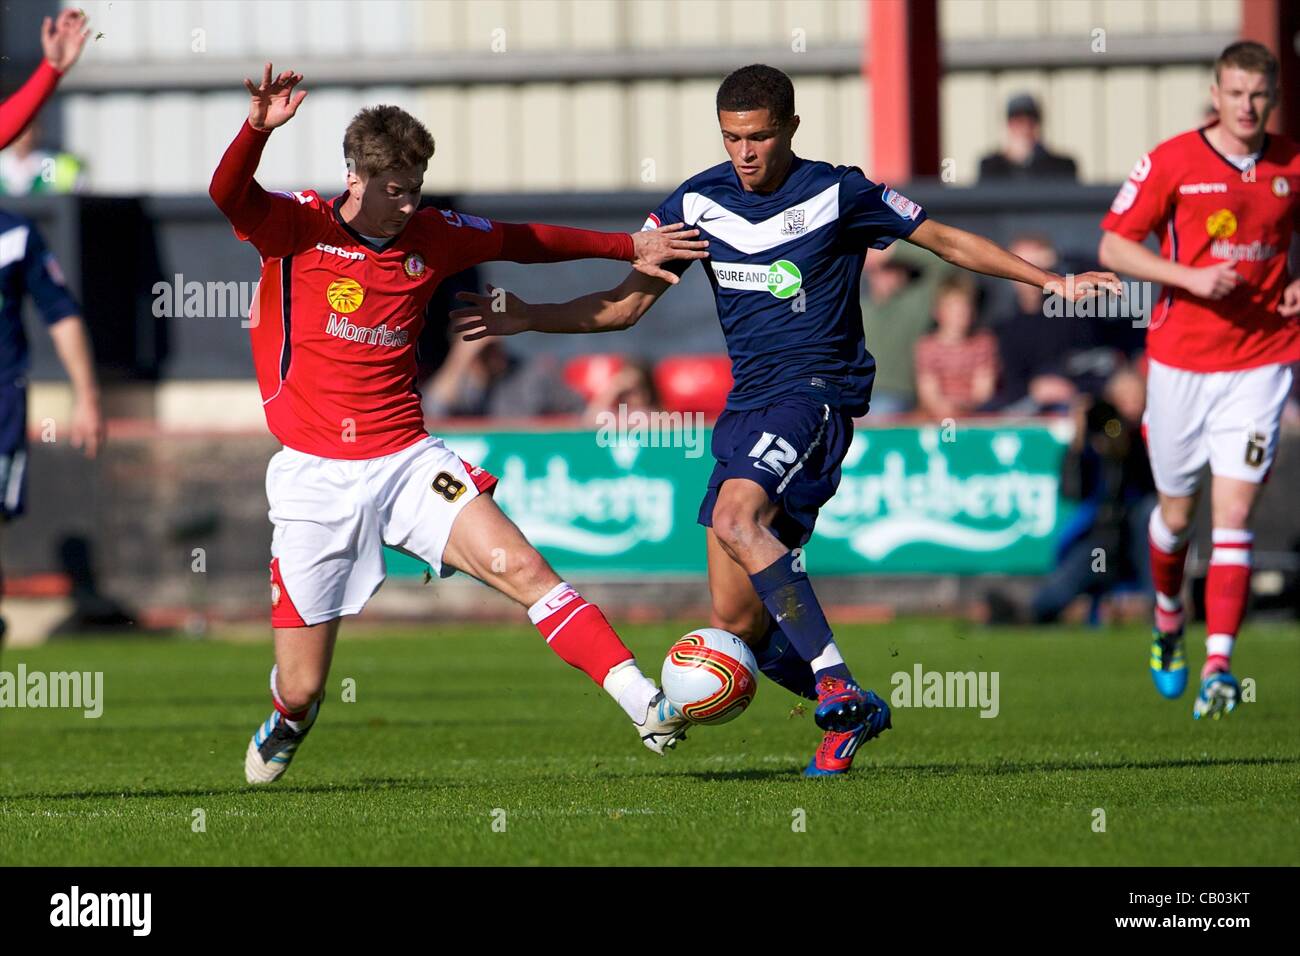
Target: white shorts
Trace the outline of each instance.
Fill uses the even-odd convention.
[[[1147,403],[1143,423],[1155,485],[1163,494],[1180,497],[1192,495],[1198,487],[1199,473],[1208,460],[1213,475],[1259,483],[1266,480],[1276,453],[1282,412],[1293,382],[1290,366],[1274,364],[1239,371],[1202,373],[1176,368],[1150,360],[1147,385]]]
[[[430,436],[397,453],[368,460],[328,459],[285,448],[272,457],[267,469],[266,490],[274,529],[271,550],[272,626],[279,627],[309,626],[360,612],[387,576],[382,545],[392,546],[427,562],[435,573],[445,577],[455,572],[443,569],[442,557],[455,519],[471,500],[494,487],[497,478],[464,462],[439,439]]]

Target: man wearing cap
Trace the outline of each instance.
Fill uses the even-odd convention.
[[[980,162],[979,181],[996,180],[1059,179],[1077,180],[1076,162],[1070,157],[1050,152],[1041,142],[1041,113],[1038,103],[1032,95],[1023,93],[1013,96],[1008,102],[1005,140],[1003,148],[984,157]]]

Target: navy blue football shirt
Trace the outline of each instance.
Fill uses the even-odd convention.
[[[81,311],[67,288],[57,262],[31,220],[0,210],[0,383],[9,384],[23,376],[28,364],[28,344],[22,321],[22,306],[25,295],[31,295],[44,322],[49,325]]]
[[[856,416],[866,413],[875,366],[865,344],[859,297],[860,279],[867,248],[881,249],[910,234],[927,217],[920,206],[886,186],[869,181],[859,169],[794,158],[784,183],[772,193],[746,192],[729,161],[689,178],[648,217],[644,229],[677,222],[699,229],[709,241],[709,259],[701,260],[710,280],[735,379],[726,407],[738,410],[760,408],[790,393],[804,393]]]

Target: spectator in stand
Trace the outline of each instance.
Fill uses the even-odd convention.
[[[989,332],[976,327],[977,305],[977,289],[973,279],[964,272],[941,280],[936,290],[933,307],[936,330],[918,340],[915,350],[915,363],[919,410],[928,417],[940,419],[976,411],[993,397],[999,374],[999,362],[996,338]]]
[[[1014,284],[1015,312],[994,324],[998,340],[1002,382],[989,408],[1016,414],[1067,413],[1080,391],[1097,396],[1117,364],[1111,349],[1098,348],[1096,319],[1046,315],[1042,291],[1022,283]],[[1060,258],[1048,238],[1027,234],[1012,241],[1009,250],[1043,269],[1057,269]]]
[[[542,354],[528,362],[522,362],[507,351],[501,339],[488,337],[468,342],[458,337],[453,339],[446,360],[429,379],[424,388],[424,413],[431,418],[460,417],[492,417],[505,418],[580,414],[583,410],[583,400],[563,383],[561,363],[552,355]]]
[[[1073,181],[1077,179],[1076,162],[1070,157],[1050,152],[1042,143],[1041,134],[1042,125],[1040,108],[1034,97],[1026,92],[1012,97],[1008,103],[1003,148],[986,156],[980,162],[979,181],[1006,180],[1020,181],[1044,179]]]
[[[877,364],[870,404],[872,414],[893,414],[914,410],[917,401],[914,357],[916,342],[928,331],[931,321],[931,306],[939,281],[956,270],[928,251],[906,243],[895,243],[885,250],[868,250],[863,273],[865,288],[860,297],[866,345]]]

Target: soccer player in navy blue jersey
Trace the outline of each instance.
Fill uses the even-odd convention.
[[[1024,282],[1073,299],[1121,287],[1113,273],[1086,273],[1068,278],[1044,271],[979,236],[931,220],[920,206],[884,184],[873,183],[858,169],[800,158],[791,147],[798,125],[791,79],[775,68],[753,64],[727,76],[717,94],[717,116],[729,160],[686,180],[649,217],[644,228],[684,222],[709,242],[708,274],[732,363],[734,385],[713,432],[714,469],[698,517],[706,532],[713,625],[735,633],[751,646],[764,673],[796,694],[818,701],[814,719],[826,735],[805,773],[817,777],[847,772],[858,747],[890,727],[889,707],[877,694],[859,687],[841,656],[797,551],[812,534],[818,511],[835,493],[856,417],[867,413],[875,365],[865,343],[859,304],[859,280],[866,252],[904,238],[967,270]],[[621,330],[636,323],[672,283],[633,273],[616,288],[557,304],[530,304],[506,294],[503,311],[494,311],[494,295],[461,294],[470,305],[451,314],[466,339],[531,331],[571,333]],[[690,262],[672,265],[679,276]]]
[[[24,511],[27,455],[26,375],[28,364],[28,345],[22,322],[22,303],[30,294],[49,330],[57,353],[73,385],[73,412],[69,436],[71,443],[93,458],[103,440],[104,429],[90,344],[78,305],[67,288],[61,270],[32,221],[0,209],[0,530]],[[4,638],[5,624],[0,617],[0,644]],[[3,577],[0,573],[0,595],[3,591]]]

